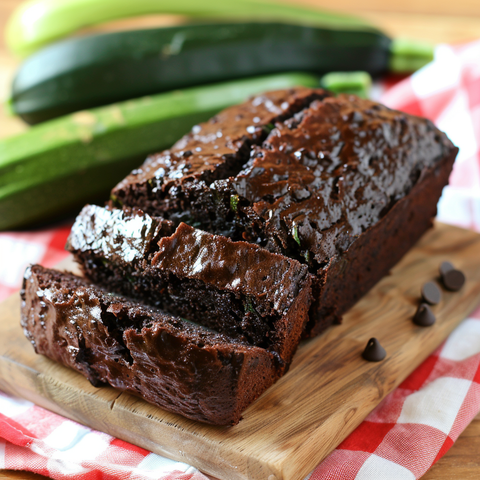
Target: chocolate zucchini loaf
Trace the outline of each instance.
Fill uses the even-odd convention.
[[[242,411],[281,375],[277,357],[266,350],[209,330],[176,317],[170,316],[153,307],[148,307],[108,293],[78,277],[35,265],[26,269],[21,295],[22,301],[21,321],[25,334],[37,352],[80,372],[95,385],[107,383],[120,390],[137,395],[156,405],[194,420],[215,424],[226,425],[238,423]]]
[[[311,293],[312,277],[306,265],[243,241],[233,242],[227,238],[210,234],[181,223],[176,229],[170,221],[147,215],[137,209],[113,209],[87,205],[77,217],[68,241],[67,246],[81,266],[86,277],[111,291],[118,292],[192,321],[248,344],[267,349],[278,356],[280,371],[287,368],[296,349],[308,318],[308,311],[312,300]]]
[[[236,424],[243,409],[287,370],[302,333],[312,337],[334,322],[369,289],[402,257],[431,224],[458,150],[432,123],[353,96],[334,97],[322,90],[299,88],[258,95],[241,105],[227,109],[206,123],[197,126],[169,150],[150,156],[143,165],[114,188],[108,207],[86,206],[76,220],[67,246],[80,264],[86,277],[102,286],[103,290],[76,277],[36,267],[27,270],[22,295],[22,325],[36,350],[81,372],[94,383],[107,382],[118,388],[143,396],[146,400],[193,419],[220,424]],[[105,292],[118,292],[134,300],[122,298]]]
[[[149,157],[144,164],[113,189],[111,198],[115,205],[137,207],[150,215],[163,217],[178,225],[181,221],[212,233],[256,244],[270,251],[303,262],[315,276],[313,291],[314,300],[305,334],[309,336],[317,334],[336,320],[391,268],[432,224],[437,202],[448,179],[458,149],[430,121],[391,110],[374,102],[344,95],[335,98],[321,90],[299,88],[260,95],[241,105],[227,109],[206,123],[196,126],[169,150]]]

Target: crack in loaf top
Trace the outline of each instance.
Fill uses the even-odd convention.
[[[194,126],[191,132],[181,139],[168,150],[148,157],[142,166],[135,170],[114,189],[114,194],[129,186],[149,182],[156,189],[163,191],[188,179],[202,179],[210,181],[237,173],[249,157],[249,148],[251,144],[259,144],[265,139],[275,122],[289,118],[309,104],[314,99],[322,98],[330,94],[322,90],[299,87],[286,90],[274,91],[252,97],[245,103],[225,109],[207,122]],[[235,171],[230,171],[231,166],[219,167],[240,155],[240,162]]]

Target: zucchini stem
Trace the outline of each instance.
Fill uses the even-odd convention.
[[[432,61],[434,57],[434,45],[427,42],[410,39],[402,37],[394,39],[393,38],[390,49],[391,55],[389,65],[389,71],[396,73],[411,73],[421,68]]]
[[[362,98],[368,98],[370,93],[372,82],[371,76],[367,72],[361,71],[354,72],[331,72],[323,76],[320,80],[321,86],[326,89],[337,95],[341,93],[354,94]]]

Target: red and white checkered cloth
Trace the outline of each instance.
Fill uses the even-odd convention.
[[[480,308],[455,330],[441,347],[434,353],[379,405],[349,437],[306,478],[310,480],[389,480],[418,479],[450,448],[463,430],[480,410]],[[0,468],[28,470],[59,479],[121,479],[206,480],[205,476],[189,465],[169,460],[56,415],[25,401],[0,394]],[[380,99],[389,106],[430,118],[461,148],[450,181],[439,204],[439,220],[480,231],[480,41],[466,45],[457,47],[442,46],[438,48],[435,62],[403,81],[384,91]],[[62,250],[70,227],[64,225],[54,229],[24,233],[0,233],[0,299],[18,289],[25,265],[38,262],[51,267],[68,255]]]

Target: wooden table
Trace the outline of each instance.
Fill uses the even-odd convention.
[[[391,36],[407,36],[439,43],[458,43],[480,38],[480,2],[476,0],[458,0],[454,2],[443,0],[378,0],[362,0],[360,9],[358,0],[337,0],[334,5],[337,10],[363,16],[379,26]],[[472,480],[480,478],[480,415],[478,415],[462,434],[455,444],[439,462],[421,479],[425,480],[449,480],[453,479]],[[22,0],[0,0],[0,31],[2,35],[0,39],[0,101],[6,97],[13,74],[18,63],[6,50],[3,40],[3,33],[6,21],[12,11]],[[132,21],[117,21],[101,27],[102,30],[119,28],[172,23],[175,19],[157,16],[139,18]],[[27,127],[17,119],[7,117],[1,108],[0,115],[0,138],[22,131]],[[45,478],[28,472],[5,471],[0,471],[0,479],[32,480]],[[329,8],[333,4],[326,0],[300,0],[304,3]]]

